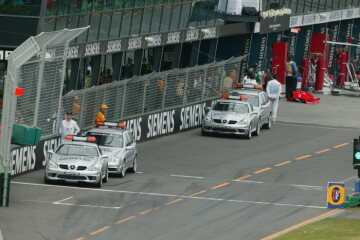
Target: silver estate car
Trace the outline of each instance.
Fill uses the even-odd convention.
[[[97,122],[98,127],[94,128],[90,130],[85,133],[89,136],[93,136],[98,140],[96,141],[100,148],[102,152],[107,154],[109,159],[108,165],[108,169],[109,173],[113,173],[117,174],[121,177],[125,176],[126,171],[131,171],[129,172],[135,173],[137,169],[137,153],[136,142],[133,137],[130,131],[127,130],[125,124],[121,127],[117,126],[119,123],[105,122]]]
[[[204,118],[202,123],[202,127],[201,131],[202,135],[206,135],[210,133],[216,133],[227,134],[242,135],[247,137],[245,138],[251,139],[253,133],[258,136],[260,132],[259,115],[247,101],[243,101],[227,99],[221,99],[216,102],[212,108],[206,107],[205,109],[207,112]]]
[[[254,88],[248,87],[244,87],[230,90],[228,96],[229,99],[239,99],[243,96],[247,96],[248,98],[248,102],[253,106],[255,113],[256,111],[259,115],[259,120],[261,128],[263,128],[270,129],[272,124],[271,113],[271,104],[266,92]]]
[[[48,153],[50,157],[46,163],[45,172],[45,183],[62,180],[68,182],[85,182],[94,184],[98,187],[102,187],[102,183],[108,181],[108,157],[103,155],[97,144],[93,142],[86,142],[87,137],[76,137],[71,136],[74,140],[64,140],[54,153],[51,149]]]

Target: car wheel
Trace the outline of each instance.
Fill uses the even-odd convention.
[[[265,129],[271,129],[272,123],[271,115],[270,115],[266,124],[265,125]]]
[[[201,135],[203,136],[207,136],[209,134],[207,132],[202,129],[201,130]]]
[[[45,176],[44,177],[44,183],[46,184],[50,184],[53,182],[50,180]]]
[[[255,132],[255,136],[259,136],[260,134],[261,127],[260,122],[258,122],[257,127]]]
[[[126,175],[125,174],[126,171],[124,166],[121,167],[120,176],[119,174],[120,178],[122,178]]]
[[[104,183],[107,183],[108,181],[109,176],[108,171],[108,167],[106,167],[106,170],[104,179]]]
[[[249,126],[248,133],[246,136],[246,138],[250,140],[252,137],[251,126]]]
[[[135,157],[132,167],[128,170],[132,173],[136,173],[137,169],[137,158]]]
[[[96,187],[101,188],[103,183],[103,177],[101,172],[99,179],[100,180],[96,183],[95,184]]]

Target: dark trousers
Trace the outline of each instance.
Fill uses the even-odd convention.
[[[286,76],[286,98],[292,98],[292,92],[295,91],[296,91],[297,84],[297,80],[296,77],[292,76]]]

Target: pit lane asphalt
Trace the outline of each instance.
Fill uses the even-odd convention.
[[[271,130],[262,130],[260,136],[249,140],[230,137],[202,137],[197,129],[139,144],[139,173],[126,175],[124,179],[113,177],[101,189],[75,184],[63,184],[43,185],[43,171],[38,171],[15,178],[11,185],[11,208],[0,208],[0,227],[5,240],[44,239],[110,240],[115,239],[143,240],[148,239],[165,240],[232,239],[251,240],[260,239],[295,224],[326,212],[326,186],[328,181],[346,181],[348,189],[353,188],[353,178],[356,174],[352,168],[352,139],[358,137],[358,130],[316,126],[276,123]],[[240,178],[244,180],[233,181]]]

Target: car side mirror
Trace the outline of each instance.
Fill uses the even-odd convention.
[[[211,109],[211,107],[207,106],[206,105],[205,110],[204,108],[206,115]]]
[[[131,145],[127,146],[126,145],[126,150],[133,150],[135,147]]]

